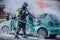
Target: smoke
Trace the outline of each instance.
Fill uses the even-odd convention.
[[[46,13],[54,15],[56,15],[59,20],[60,20],[60,12],[57,10],[53,9],[49,7],[48,7],[44,9],[42,13]]]
[[[38,8],[35,0],[6,0],[4,1],[5,7],[4,11],[7,12],[14,14],[16,14],[16,9],[21,7],[23,3],[23,2],[27,2],[29,6],[28,5],[28,9],[32,14],[37,15],[41,14],[40,13],[39,8]]]
[[[27,2],[29,6],[28,7],[29,12],[32,12],[30,13],[37,17],[41,14],[45,13],[54,14],[58,16],[59,16],[60,11],[59,13],[58,11],[47,6],[42,12],[42,10],[38,8],[36,1],[37,0],[4,0],[5,7],[4,11],[7,12],[11,13],[12,14],[16,14],[16,9],[21,7],[23,3],[23,2]]]
[[[4,11],[7,12],[14,14],[16,14],[16,9],[21,7],[21,5],[20,0],[6,0],[4,1],[5,7]]]

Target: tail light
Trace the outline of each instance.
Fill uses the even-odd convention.
[[[53,26],[53,22],[50,21],[48,24],[50,25],[48,26]]]

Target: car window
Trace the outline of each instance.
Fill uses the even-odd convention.
[[[43,19],[45,18],[47,14],[41,14],[43,15],[39,15],[41,16],[38,18]]]
[[[58,21],[58,17],[55,15],[50,15],[52,19],[52,20],[57,21]]]
[[[38,18],[38,22],[41,22],[44,18],[45,20],[45,18],[47,14],[43,14],[39,16],[41,17]]]

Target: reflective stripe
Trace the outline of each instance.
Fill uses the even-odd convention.
[[[27,22],[20,20],[19,19],[20,22],[25,23]]]

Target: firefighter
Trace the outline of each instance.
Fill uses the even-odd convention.
[[[18,28],[15,33],[15,38],[20,38],[18,37],[19,33],[19,32],[21,29],[22,27],[23,33],[24,36],[22,37],[27,38],[26,33],[26,26],[25,28],[26,21],[26,17],[28,14],[28,9],[27,8],[28,4],[25,2],[24,2],[20,10],[20,14],[18,20]]]

